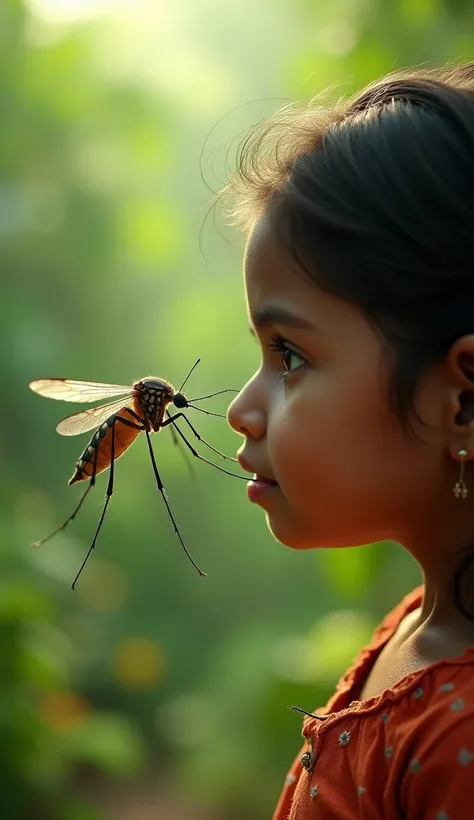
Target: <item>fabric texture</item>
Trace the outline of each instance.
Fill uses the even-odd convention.
[[[288,774],[272,820],[411,820],[469,820],[474,817],[474,646],[470,647],[460,656],[435,662],[400,679],[394,687],[375,697],[360,701],[354,700],[376,659],[405,616],[420,605],[423,594],[423,584],[404,597],[375,630],[369,644],[362,648],[340,680],[333,695],[325,706],[313,712],[324,720],[304,716],[302,733],[305,741]]]

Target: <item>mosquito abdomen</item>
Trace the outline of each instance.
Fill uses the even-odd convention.
[[[68,483],[69,485],[93,477],[95,462],[95,476],[110,467],[112,456],[112,428],[114,424],[114,460],[121,457],[142,430],[135,427],[131,427],[120,422],[113,423],[117,416],[125,418],[134,424],[139,424],[126,406],[108,418],[94,434],[87,446],[76,463],[75,470]]]

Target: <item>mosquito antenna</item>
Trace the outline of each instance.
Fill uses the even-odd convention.
[[[187,375],[181,386],[177,392],[181,393],[185,385],[193,371],[201,360],[202,359],[198,358],[195,363],[190,370]]]
[[[208,395],[190,399],[189,401],[192,402],[199,401],[211,398],[218,395],[228,392],[238,393],[240,391],[233,389],[223,389]]]
[[[214,416],[222,418],[226,418],[226,414],[221,414],[205,410],[194,405],[189,404],[186,406],[197,410],[200,412],[202,412],[208,415]]]

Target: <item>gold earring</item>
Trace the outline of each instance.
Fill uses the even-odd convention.
[[[458,451],[458,455],[461,459],[460,466],[460,474],[459,479],[453,488],[453,492],[456,498],[460,498],[465,499],[468,494],[468,488],[464,480],[464,461],[468,454],[465,448]]]

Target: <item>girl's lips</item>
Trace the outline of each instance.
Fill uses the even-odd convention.
[[[247,493],[249,500],[253,503],[258,502],[262,495],[278,487],[278,483],[257,474],[255,474],[251,480],[247,484]]]

